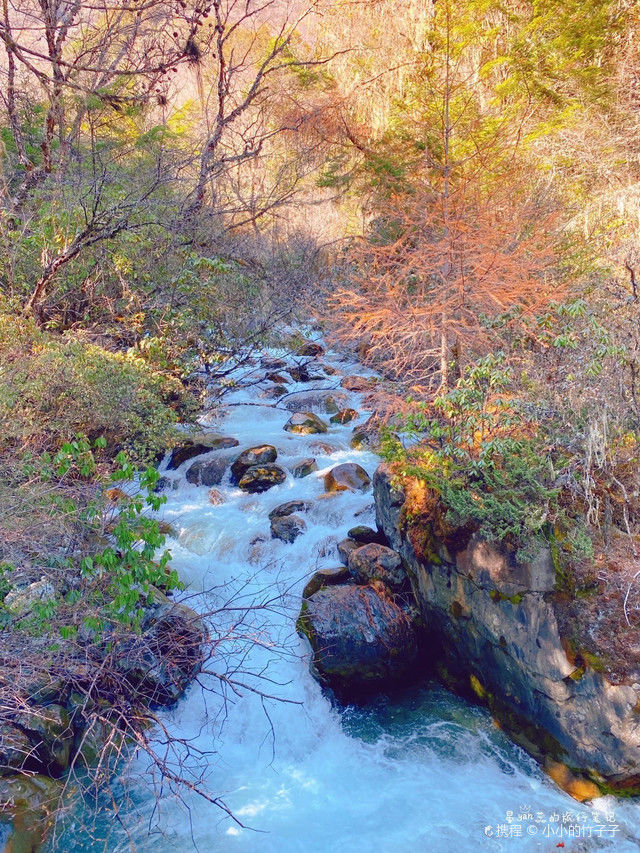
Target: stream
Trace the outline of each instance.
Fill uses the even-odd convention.
[[[217,806],[193,794],[181,801],[165,786],[155,785],[144,758],[136,759],[126,778],[114,785],[114,799],[91,801],[61,820],[54,851],[191,851],[241,853],[350,853],[424,851],[431,853],[549,849],[639,851],[640,805],[608,797],[581,806],[554,785],[532,759],[496,728],[487,712],[456,697],[436,684],[423,684],[390,696],[377,696],[359,708],[334,705],[308,672],[308,646],[294,633],[302,587],[315,570],[339,565],[335,544],[356,524],[375,525],[372,493],[341,492],[324,498],[323,474],[341,462],[356,461],[372,475],[380,459],[373,452],[349,448],[354,424],[364,423],[370,413],[362,410],[362,395],[348,392],[345,405],[359,411],[356,422],[330,425],[327,434],[299,436],[282,430],[291,413],[284,406],[299,392],[339,388],[342,375],[370,375],[359,364],[333,352],[316,360],[334,370],[317,380],[286,385],[287,396],[277,400],[262,396],[271,382],[254,382],[266,373],[257,365],[237,371],[237,388],[224,396],[223,412],[203,425],[240,442],[231,457],[248,447],[269,443],[278,449],[277,463],[288,470],[305,457],[316,457],[318,471],[298,480],[289,474],[285,482],[260,494],[247,494],[231,484],[228,471],[218,488],[221,504],[211,504],[208,487],[188,484],[184,476],[193,459],[168,474],[177,479],[177,489],[168,488],[160,516],[174,527],[175,537],[168,540],[174,564],[187,588],[181,595],[193,609],[209,613],[233,599],[238,610],[218,614],[212,629],[220,639],[220,657],[210,664],[231,671],[250,688],[221,694],[214,676],[204,676],[174,709],[161,713],[165,726],[203,751],[186,758],[189,773],[202,777],[231,810],[238,823]],[[280,503],[296,499],[311,501],[304,532],[292,545],[270,538],[268,513]],[[330,416],[313,408],[326,422]],[[278,698],[265,698],[254,689]]]

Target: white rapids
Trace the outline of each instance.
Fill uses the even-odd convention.
[[[260,495],[247,494],[230,484],[228,472],[219,488],[225,502],[210,504],[207,487],[190,486],[183,477],[192,460],[178,468],[179,488],[170,491],[159,516],[172,524],[178,538],[169,540],[174,565],[187,585],[185,596],[191,606],[207,611],[220,607],[236,591],[240,607],[252,601],[263,606],[246,613],[232,640],[223,638],[240,611],[218,617],[212,630],[221,635],[220,656],[210,667],[241,667],[239,679],[277,698],[267,699],[248,689],[227,692],[227,702],[195,683],[175,709],[162,713],[164,725],[203,751],[200,771],[211,790],[225,802],[238,822],[194,793],[180,801],[166,788],[155,788],[142,758],[137,761],[127,785],[115,789],[118,820],[109,801],[89,830],[80,809],[61,823],[54,851],[191,851],[235,853],[422,853],[552,850],[562,843],[567,851],[640,851],[638,804],[606,798],[581,806],[558,789],[528,756],[494,726],[488,714],[430,683],[395,696],[376,698],[363,708],[334,707],[308,672],[308,649],[294,632],[303,584],[317,568],[338,566],[336,544],[353,525],[374,523],[372,495],[343,492],[323,500],[323,474],[339,462],[356,461],[372,475],[380,459],[373,453],[349,448],[353,425],[331,425],[327,435],[296,436],[282,430],[291,412],[259,396],[268,383],[250,384],[262,375],[256,365],[238,373],[238,388],[225,396],[222,414],[209,426],[240,441],[237,451],[268,442],[278,449],[277,463],[287,469],[304,457],[315,456],[320,470],[302,479],[292,478]],[[268,512],[279,504],[294,499],[313,501],[304,533],[291,545],[270,538]],[[366,374],[362,367],[331,352],[319,360],[338,370],[320,381],[287,385],[287,392],[339,387],[341,375]],[[350,393],[347,405],[361,412],[357,424],[366,421],[361,395]],[[208,675],[201,684],[215,687],[216,681]]]

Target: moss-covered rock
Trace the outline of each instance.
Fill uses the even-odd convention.
[[[330,422],[332,423],[344,425],[351,422],[353,420],[358,417],[358,413],[355,409],[347,408],[337,412],[330,417]]]
[[[335,467],[325,475],[324,480],[326,492],[343,491],[365,491],[371,486],[371,479],[363,467],[355,463],[344,463]]]
[[[285,430],[294,434],[305,435],[326,433],[328,429],[327,424],[320,418],[312,412],[294,412],[284,427]]]
[[[250,493],[261,493],[286,481],[286,471],[277,465],[255,465],[245,471],[238,484],[239,488]]]
[[[233,483],[238,484],[248,469],[254,466],[259,466],[268,465],[275,462],[277,458],[277,449],[272,445],[265,444],[248,448],[240,453],[233,462],[231,466],[231,477]]]
[[[303,592],[303,598],[307,599],[322,588],[348,582],[350,578],[349,572],[346,566],[342,566],[332,569],[322,569],[315,572],[305,586]]]

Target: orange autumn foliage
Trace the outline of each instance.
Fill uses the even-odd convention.
[[[458,371],[464,358],[485,354],[499,341],[496,332],[487,321],[510,312],[516,318],[537,312],[562,295],[563,286],[554,269],[553,252],[558,243],[553,214],[538,201],[523,199],[513,186],[482,196],[469,183],[447,196],[422,191],[394,198],[383,223],[377,223],[377,234],[352,249],[351,258],[356,273],[332,296],[339,337],[359,347],[359,353],[391,376],[426,386],[447,385],[452,362]]]

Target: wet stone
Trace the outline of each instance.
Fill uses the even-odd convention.
[[[339,411],[330,418],[330,422],[343,425],[349,423],[354,419],[358,417],[358,413],[355,409],[347,408]]]
[[[326,423],[316,415],[311,412],[295,412],[284,426],[285,430],[294,434],[305,435],[323,433],[327,432],[328,428]]]
[[[339,584],[320,589],[304,601],[302,611],[297,623],[298,631],[307,635],[314,653],[314,669],[321,679],[345,696],[370,687],[383,687],[387,683],[405,676],[411,669],[417,655],[417,633],[410,617],[390,598],[373,586],[359,586],[347,584]]]
[[[264,378],[274,383],[281,384],[287,384],[288,380],[280,374],[276,372],[267,372]]]
[[[237,439],[230,437],[220,436],[216,434],[203,434],[198,441],[189,441],[182,444],[173,449],[167,467],[170,470],[176,469],[185,462],[197,456],[211,452],[213,450],[219,450],[238,446],[239,443]]]
[[[331,455],[336,452],[337,448],[325,442],[321,441],[315,441],[309,445],[310,449],[318,453],[326,455]]]
[[[300,412],[317,411],[329,414],[337,413],[339,409],[345,408],[349,396],[340,392],[330,392],[320,389],[315,390],[306,392],[294,392],[284,404],[284,408],[292,412]]]
[[[156,493],[160,493],[164,491],[167,491],[173,488],[177,488],[177,482],[172,478],[165,476],[160,476],[157,481],[155,486],[153,490]]]
[[[297,350],[299,355],[307,357],[318,357],[324,355],[325,350],[321,345],[315,342],[309,341],[302,344]]]
[[[346,566],[329,569],[322,569],[314,573],[304,588],[303,593],[303,598],[308,598],[316,592],[325,587],[348,582],[350,579],[350,575]]]
[[[384,545],[388,543],[384,534],[368,526],[362,525],[356,525],[348,531],[348,537],[356,542],[360,544],[378,543]]]
[[[271,538],[278,539],[286,543],[291,544],[306,530],[306,523],[301,517],[295,514],[283,516],[276,516],[271,519]]]
[[[186,473],[186,480],[190,483],[198,486],[202,485],[210,487],[220,484],[225,474],[229,464],[229,459],[220,457],[207,461],[202,461],[196,462],[190,466]]]
[[[271,445],[261,445],[248,448],[241,453],[234,461],[231,467],[231,473],[232,481],[237,485],[246,471],[253,466],[260,465],[268,465],[276,461],[277,455],[277,451],[275,447]]]
[[[298,382],[302,383],[311,381],[311,377],[309,373],[307,368],[303,366],[304,367],[291,367],[287,371],[294,382]]]
[[[360,547],[358,543],[348,537],[347,539],[341,540],[337,545],[337,549],[339,557],[342,563],[347,567],[350,553],[359,547]]]
[[[239,480],[238,485],[241,490],[251,493],[261,493],[286,481],[286,472],[279,466],[271,464],[272,465],[256,465],[247,469]]]
[[[269,370],[278,370],[282,368],[286,367],[286,363],[283,359],[271,357],[263,357],[260,361],[260,365],[262,369]]]
[[[318,470],[318,466],[315,458],[311,457],[311,458],[304,459],[297,463],[291,470],[291,472],[294,478],[299,479],[303,478]]]
[[[294,500],[281,504],[276,507],[269,513],[268,517],[271,521],[275,518],[288,516],[298,512],[304,512],[308,511],[311,505],[310,502],[302,500]]]
[[[359,465],[355,463],[344,463],[337,466],[325,475],[324,482],[326,491],[365,491],[371,486],[371,479],[365,470]]]
[[[395,551],[383,545],[375,543],[369,543],[352,550],[348,559],[348,567],[351,574],[358,582],[367,583],[373,580],[380,580],[388,586],[394,588],[401,587],[406,579],[406,574],[403,567],[400,555]]]

